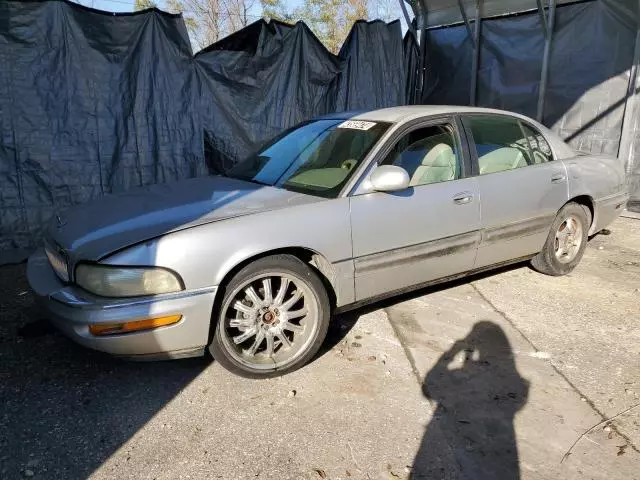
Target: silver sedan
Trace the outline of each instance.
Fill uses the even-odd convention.
[[[528,259],[536,270],[553,276],[569,273],[581,260],[588,238],[611,223],[622,210],[628,198],[623,165],[616,159],[601,155],[585,155],[574,151],[552,132],[529,118],[501,111],[460,107],[413,106],[321,117],[289,129],[253,155],[222,175],[142,188],[71,209],[57,216],[47,230],[43,248],[29,259],[28,280],[55,325],[82,345],[117,355],[147,358],[174,358],[204,354],[207,349],[229,370],[248,377],[275,376],[300,368],[316,354],[325,337],[332,313],[408,290]]]

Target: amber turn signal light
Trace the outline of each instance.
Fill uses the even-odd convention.
[[[177,323],[181,320],[182,315],[174,315],[170,316],[119,323],[105,323],[90,325],[89,330],[94,336],[102,336],[114,334],[128,333],[138,331],[152,329]]]

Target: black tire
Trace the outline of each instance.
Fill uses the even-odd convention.
[[[326,336],[330,319],[331,309],[329,297],[322,281],[314,270],[295,256],[283,254],[260,258],[238,271],[224,287],[223,299],[218,310],[213,312],[212,321],[216,322],[214,335],[209,349],[215,361],[219,362],[223,367],[233,373],[246,378],[270,378],[280,376],[298,369],[306,364],[316,355]],[[276,275],[280,272],[301,283],[301,287],[311,293],[310,302],[315,302],[313,308],[317,308],[317,320],[296,357],[291,363],[281,368],[271,368],[263,365],[258,368],[253,368],[242,361],[243,354],[233,350],[230,331],[234,328],[229,323],[229,319],[223,318],[234,300],[247,283],[258,277],[257,281],[266,276]],[[261,289],[259,295],[265,295]],[[308,301],[305,294],[304,302]],[[293,282],[292,287],[298,287]],[[306,302],[303,308],[308,308]],[[282,343],[278,348],[284,348]]]
[[[583,255],[587,244],[588,236],[588,232],[591,222],[591,213],[586,206],[571,202],[562,207],[558,213],[552,225],[543,249],[531,260],[531,264],[534,269],[541,273],[553,276],[559,276],[568,274],[577,266]],[[580,222],[581,231],[580,238],[580,245],[574,257],[566,263],[559,260],[556,254],[556,233],[560,228],[569,218],[575,219]]]

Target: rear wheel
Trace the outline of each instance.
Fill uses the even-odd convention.
[[[232,372],[245,377],[264,378],[282,375],[303,366],[316,354],[326,336],[330,315],[330,302],[322,282],[316,273],[303,262],[291,255],[277,255],[260,259],[239,271],[226,286],[210,351],[215,359]]]
[[[531,262],[532,266],[538,271],[549,275],[558,276],[568,274],[575,268],[582,258],[587,242],[591,216],[587,214],[586,207],[575,203],[568,203],[559,211],[550,231],[543,249]]]

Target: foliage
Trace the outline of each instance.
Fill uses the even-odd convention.
[[[290,22],[300,20],[306,23],[331,52],[337,53],[344,42],[354,22],[358,20],[366,20],[370,18],[376,18],[388,21],[398,18],[400,8],[397,0],[305,0],[302,6],[290,12],[283,8],[282,0],[262,0],[264,16],[272,18],[283,19]],[[265,9],[265,3],[269,8]]]
[[[158,2],[154,0],[135,0],[134,5],[134,9],[137,11],[146,9],[151,8],[159,8]]]
[[[282,21],[292,23],[296,21],[294,17],[293,13],[288,10],[283,0],[261,0],[262,14],[264,18]]]
[[[194,49],[198,50],[206,47],[226,36],[245,27],[250,23],[260,18],[257,14],[250,13],[259,0],[165,0],[164,10],[174,13],[182,13]],[[138,3],[151,2],[155,0],[136,0],[136,8]]]
[[[294,17],[303,21],[309,26],[330,51],[334,53],[338,52],[353,24],[356,20],[368,18],[368,0],[305,0],[302,7],[294,11]]]
[[[378,18],[388,21],[398,16],[399,7],[396,0],[304,0],[300,8],[288,9],[287,0],[163,0],[135,0],[135,10],[156,7],[174,13],[182,13],[195,51],[203,48],[244,27],[261,17],[291,23],[298,21],[304,21],[331,52],[338,53],[354,22],[361,19]]]

